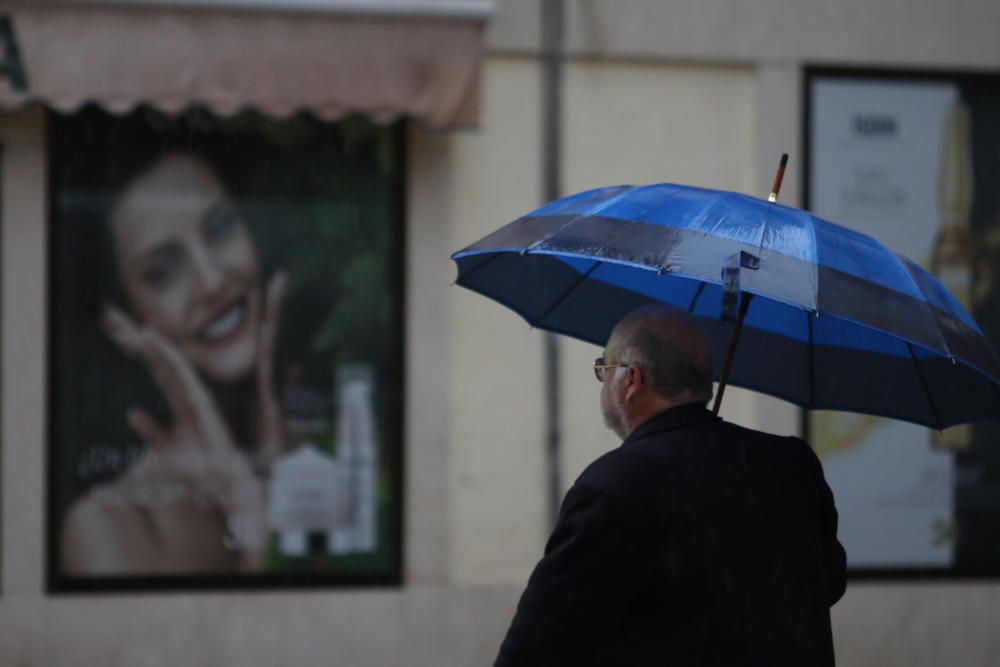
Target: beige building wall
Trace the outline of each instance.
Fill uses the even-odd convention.
[[[452,550],[454,580],[459,583],[507,583],[523,581],[537,557],[545,532],[544,479],[544,420],[542,392],[542,333],[502,306],[462,288],[443,285],[451,297],[453,328],[452,358],[451,485],[453,497]],[[529,59],[492,59],[486,63],[482,130],[451,137],[454,179],[449,190],[451,235],[448,246],[442,248],[438,260],[449,265],[451,280],[457,275],[448,254],[471,243],[524,212],[541,204],[539,66]]]

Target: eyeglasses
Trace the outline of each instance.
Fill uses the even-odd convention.
[[[595,376],[599,382],[603,383],[606,377],[608,368],[627,368],[630,364],[625,363],[611,364],[606,364],[603,356],[595,358],[593,370],[594,369]]]

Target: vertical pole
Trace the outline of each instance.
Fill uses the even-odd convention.
[[[542,92],[543,126],[542,130],[543,162],[543,196],[546,203],[561,196],[561,144],[564,8],[564,0],[542,0],[542,39],[541,50],[543,61]],[[548,492],[550,525],[554,526],[557,519],[561,498],[561,436],[560,425],[561,399],[559,387],[560,375],[558,339],[555,334],[546,332],[544,342],[546,405],[546,459],[549,484]]]

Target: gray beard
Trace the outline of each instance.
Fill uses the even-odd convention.
[[[625,433],[624,416],[622,406],[616,405],[613,399],[605,402],[602,394],[601,407],[601,411],[605,427],[614,432],[620,439],[625,440]]]

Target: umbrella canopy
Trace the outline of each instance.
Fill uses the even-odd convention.
[[[524,216],[451,256],[458,266],[458,283],[512,308],[534,326],[604,346],[614,324],[637,307],[659,303],[682,308],[703,320],[720,360],[733,328],[721,319],[725,295],[723,271],[738,276],[740,292],[752,295],[728,382],[815,409],[832,409],[881,415],[937,428],[968,422],[1000,419],[1000,363],[974,320],[935,278],[906,257],[897,255],[869,237],[824,220],[805,211],[735,193],[668,184],[605,187],[562,198]]]

